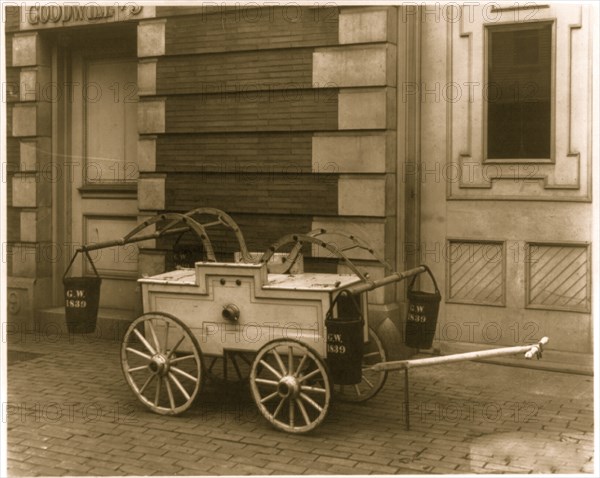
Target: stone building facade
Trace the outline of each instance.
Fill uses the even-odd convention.
[[[592,76],[597,55],[593,6],[531,3],[516,4],[357,6],[277,4],[219,6],[207,3],[194,6],[63,6],[5,7],[7,106],[8,322],[25,330],[60,321],[63,273],[75,245],[121,237],[143,219],[164,211],[186,211],[202,205],[224,209],[238,222],[252,251],[262,251],[283,234],[321,228],[342,230],[364,238],[399,271],[424,262],[433,269],[443,295],[436,345],[443,353],[526,343],[547,334],[553,342],[548,361],[558,367],[589,369],[592,350],[592,158],[599,156],[592,132],[598,120],[591,100],[598,95]],[[103,279],[101,303],[105,335],[116,335],[139,311],[139,292],[134,279],[173,267],[173,238],[102,251],[94,257]],[[405,304],[404,284],[369,293],[371,317],[390,348],[401,341]],[[332,271],[340,266],[318,251],[305,251],[306,269]],[[376,279],[386,271],[358,250],[349,255]],[[219,254],[233,256],[235,243],[225,236],[216,238]],[[76,271],[89,275],[90,266],[77,262]],[[190,255],[197,251],[185,237]]]

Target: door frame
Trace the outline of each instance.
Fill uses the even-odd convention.
[[[52,305],[61,305],[64,301],[62,280],[64,272],[74,252],[70,225],[72,213],[70,206],[71,202],[71,189],[69,185],[72,180],[72,170],[68,165],[68,159],[71,155],[71,113],[68,99],[70,95],[68,83],[71,73],[70,51],[61,45],[63,37],[59,35],[52,48],[52,82],[56,85],[63,85],[62,94],[52,104],[51,160],[52,164],[52,241],[56,246],[58,253],[52,267]]]
[[[48,39],[52,46],[51,77],[52,83],[57,86],[56,97],[51,106],[52,127],[51,138],[52,212],[52,306],[60,306],[64,303],[63,274],[78,245],[73,243],[73,184],[76,179],[74,175],[76,170],[72,162],[73,129],[72,110],[74,97],[73,74],[73,55],[92,45],[96,47],[106,41],[113,42],[106,48],[90,56],[97,58],[112,58],[119,57],[109,50],[116,45],[118,50],[123,45],[123,53],[133,53],[123,55],[123,59],[137,60],[136,47],[137,30],[135,24],[103,25],[72,32],[68,29],[52,32]],[[128,184],[109,184],[92,186],[88,192],[83,188],[82,197],[95,196],[96,190],[102,191],[102,197],[108,199],[137,199],[137,182]],[[74,263],[74,270],[83,271],[81,260]],[[83,151],[85,155],[85,143],[82,143]],[[86,79],[84,70],[81,78]],[[87,55],[81,53],[84,60]]]

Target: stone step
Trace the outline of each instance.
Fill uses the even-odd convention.
[[[88,335],[95,338],[118,341],[121,341],[129,324],[137,317],[135,311],[123,309],[100,308],[98,312],[98,317],[95,332]],[[49,335],[68,334],[64,307],[55,307],[51,308],[38,310],[36,314],[36,332]]]

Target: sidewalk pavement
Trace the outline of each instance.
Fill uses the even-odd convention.
[[[121,475],[208,475],[359,474],[507,473],[592,473],[594,469],[593,377],[471,362],[442,365],[412,370],[410,380],[411,431],[405,431],[403,409],[403,374],[391,373],[383,390],[366,404],[333,403],[323,424],[308,435],[291,435],[275,430],[261,417],[247,390],[223,389],[209,384],[192,408],[179,417],[161,416],[147,411],[131,392],[121,373],[118,342],[79,336],[49,336],[23,335],[9,338],[8,406],[3,406],[3,422],[8,421],[8,476]]]

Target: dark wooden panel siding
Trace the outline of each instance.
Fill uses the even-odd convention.
[[[6,143],[7,147],[7,162],[9,165],[9,171],[17,170],[19,166],[20,156],[20,147],[19,140],[15,138],[9,138]]]
[[[157,95],[166,97],[166,133],[157,137],[157,171],[166,173],[166,210],[185,211],[205,205],[222,209],[231,214],[240,226],[250,250],[262,252],[272,243],[285,234],[310,231],[313,215],[337,215],[337,176],[311,174],[312,132],[337,130],[337,89],[312,89],[312,55],[314,46],[338,45],[338,7],[248,8],[242,5],[229,8],[201,6],[185,7],[157,7],[157,17],[166,17],[166,56],[159,58],[157,65]],[[217,253],[230,255],[239,249],[232,233],[221,228],[211,228],[209,233]],[[159,241],[159,248],[170,248],[176,238],[166,238]],[[196,240],[187,234],[180,242],[189,243]]]
[[[312,88],[312,49],[294,49],[292,50],[273,50],[202,55],[176,56],[160,58],[157,65],[157,94],[162,95],[188,93],[219,93],[228,91],[239,92],[252,92],[262,90]]]
[[[310,215],[336,215],[338,208],[337,175],[292,175],[231,173],[227,174],[171,174],[166,178],[166,210],[190,210],[205,204],[232,213],[293,214]]]
[[[20,241],[20,209],[12,207],[7,207],[7,242],[13,243]]]
[[[19,140],[15,138],[7,138],[6,144],[7,152],[6,160],[7,162],[6,167],[3,172],[3,178],[6,182],[7,228],[7,242],[12,243],[20,241],[20,208],[16,208],[12,207],[12,188],[13,190],[12,180],[14,173],[19,170],[20,152]],[[9,267],[12,261],[8,261]]]
[[[156,17],[164,17],[188,15],[207,15],[220,14],[228,12],[237,12],[239,16],[244,15],[246,18],[252,15],[252,11],[257,9],[256,5],[241,3],[230,5],[223,3],[217,6],[217,2],[206,2],[200,6],[162,6],[156,8]]]
[[[310,173],[312,166],[312,133],[292,133],[211,134],[201,135],[162,135],[157,138],[157,172],[230,172],[281,173],[287,174]]]
[[[12,67],[12,49],[13,37],[12,35],[7,33],[4,38],[5,38],[5,59],[6,67]]]
[[[234,9],[208,15],[177,16],[168,19],[166,25],[166,55],[227,51],[304,47],[328,45],[336,45],[338,41],[338,7],[326,8],[306,8],[289,9],[284,7],[272,8],[267,7],[253,10],[245,9]]]
[[[303,215],[291,216],[270,214],[266,215],[260,214],[235,214],[231,215],[240,228],[249,250],[253,252],[263,252],[273,243],[286,234],[307,232],[311,229],[312,217]],[[232,255],[240,250],[233,232],[223,227],[216,226],[207,230],[218,260],[224,255]],[[157,248],[170,250],[177,240],[176,236],[165,236],[157,241]],[[192,233],[187,233],[179,239],[179,244],[198,244],[202,242]],[[231,256],[223,259],[232,260]],[[210,202],[203,205],[212,205]],[[200,221],[205,223],[210,221]]]
[[[166,133],[223,132],[276,131],[312,131],[337,130],[337,89],[315,89],[313,90],[283,90],[256,92],[215,94],[211,95],[184,95],[168,97],[166,104]]]
[[[11,105],[7,105],[6,110],[6,123],[7,137],[11,137],[12,135],[12,126],[13,106]]]

